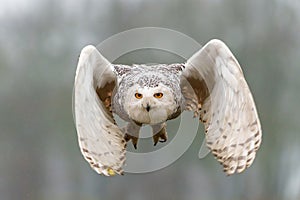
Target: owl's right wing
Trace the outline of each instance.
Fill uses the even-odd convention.
[[[76,72],[74,88],[74,115],[80,149],[84,157],[90,165],[97,173],[109,176],[123,173],[122,167],[125,160],[125,147],[126,143],[123,138],[123,134],[114,121],[111,111],[111,100],[116,81],[116,77],[113,71],[113,67],[98,51],[94,46],[89,45],[83,48],[80,55]]]
[[[195,115],[200,114],[200,120],[204,123],[206,131],[206,143],[209,148],[217,159],[223,166],[225,172],[229,175],[236,172],[240,173],[250,166],[254,160],[257,151],[261,143],[261,139],[262,135],[260,121],[258,117],[255,104],[250,90],[247,84],[241,68],[238,62],[227,46],[222,42],[218,40],[213,40],[208,43],[199,51],[194,54],[187,62],[182,72],[183,80],[181,84],[182,92],[186,100],[186,109],[195,111]]]

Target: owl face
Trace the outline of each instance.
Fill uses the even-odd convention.
[[[175,112],[177,108],[176,109],[176,104],[174,100],[174,95],[170,89],[161,84],[156,87],[142,87],[137,84],[128,90],[125,100],[125,104],[124,106],[127,113],[131,119],[140,123],[147,124],[155,124],[163,122],[167,120],[169,116]]]

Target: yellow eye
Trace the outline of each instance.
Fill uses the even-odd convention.
[[[153,96],[156,98],[162,98],[163,97],[163,93],[155,93]]]
[[[135,93],[135,97],[138,99],[140,99],[144,96],[143,95],[139,93]]]

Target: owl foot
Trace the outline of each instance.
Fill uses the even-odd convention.
[[[164,123],[155,125],[152,126],[153,132],[153,136],[154,146],[156,146],[158,142],[161,142],[162,143],[167,141],[167,139],[166,124]]]
[[[126,127],[122,128],[122,130],[124,134],[124,138],[126,141],[127,143],[130,139],[131,140],[133,145],[136,150],[137,148],[138,139],[140,128],[142,126],[140,126],[133,122],[129,122]]]
[[[131,140],[133,145],[135,149],[137,149],[138,137],[135,137],[131,135],[126,133],[124,136],[125,141],[128,142],[130,140]]]

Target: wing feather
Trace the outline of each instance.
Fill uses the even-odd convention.
[[[98,51],[94,46],[89,45],[83,48],[80,55],[76,72],[74,88],[74,100],[75,122],[78,135],[78,140],[81,151],[84,157],[95,171],[106,176],[123,173],[122,167],[125,160],[125,141],[123,138],[123,134],[116,124],[110,111],[112,94],[112,90],[116,78],[111,65]]]
[[[223,166],[225,171],[228,175],[241,172],[251,165],[254,160],[257,151],[261,143],[261,127],[256,108],[251,92],[247,84],[240,66],[234,56],[225,44],[219,40],[212,40],[190,58],[185,65],[185,69],[182,75],[191,85],[197,97],[198,106],[188,104],[193,101],[187,101],[187,108],[201,107],[201,111],[193,109],[196,114],[200,113],[200,120],[204,123],[206,131],[206,137],[207,145],[217,159]],[[191,90],[182,91],[184,96],[190,96]],[[208,92],[204,93],[198,92],[199,88]],[[195,87],[196,83],[199,84]]]

